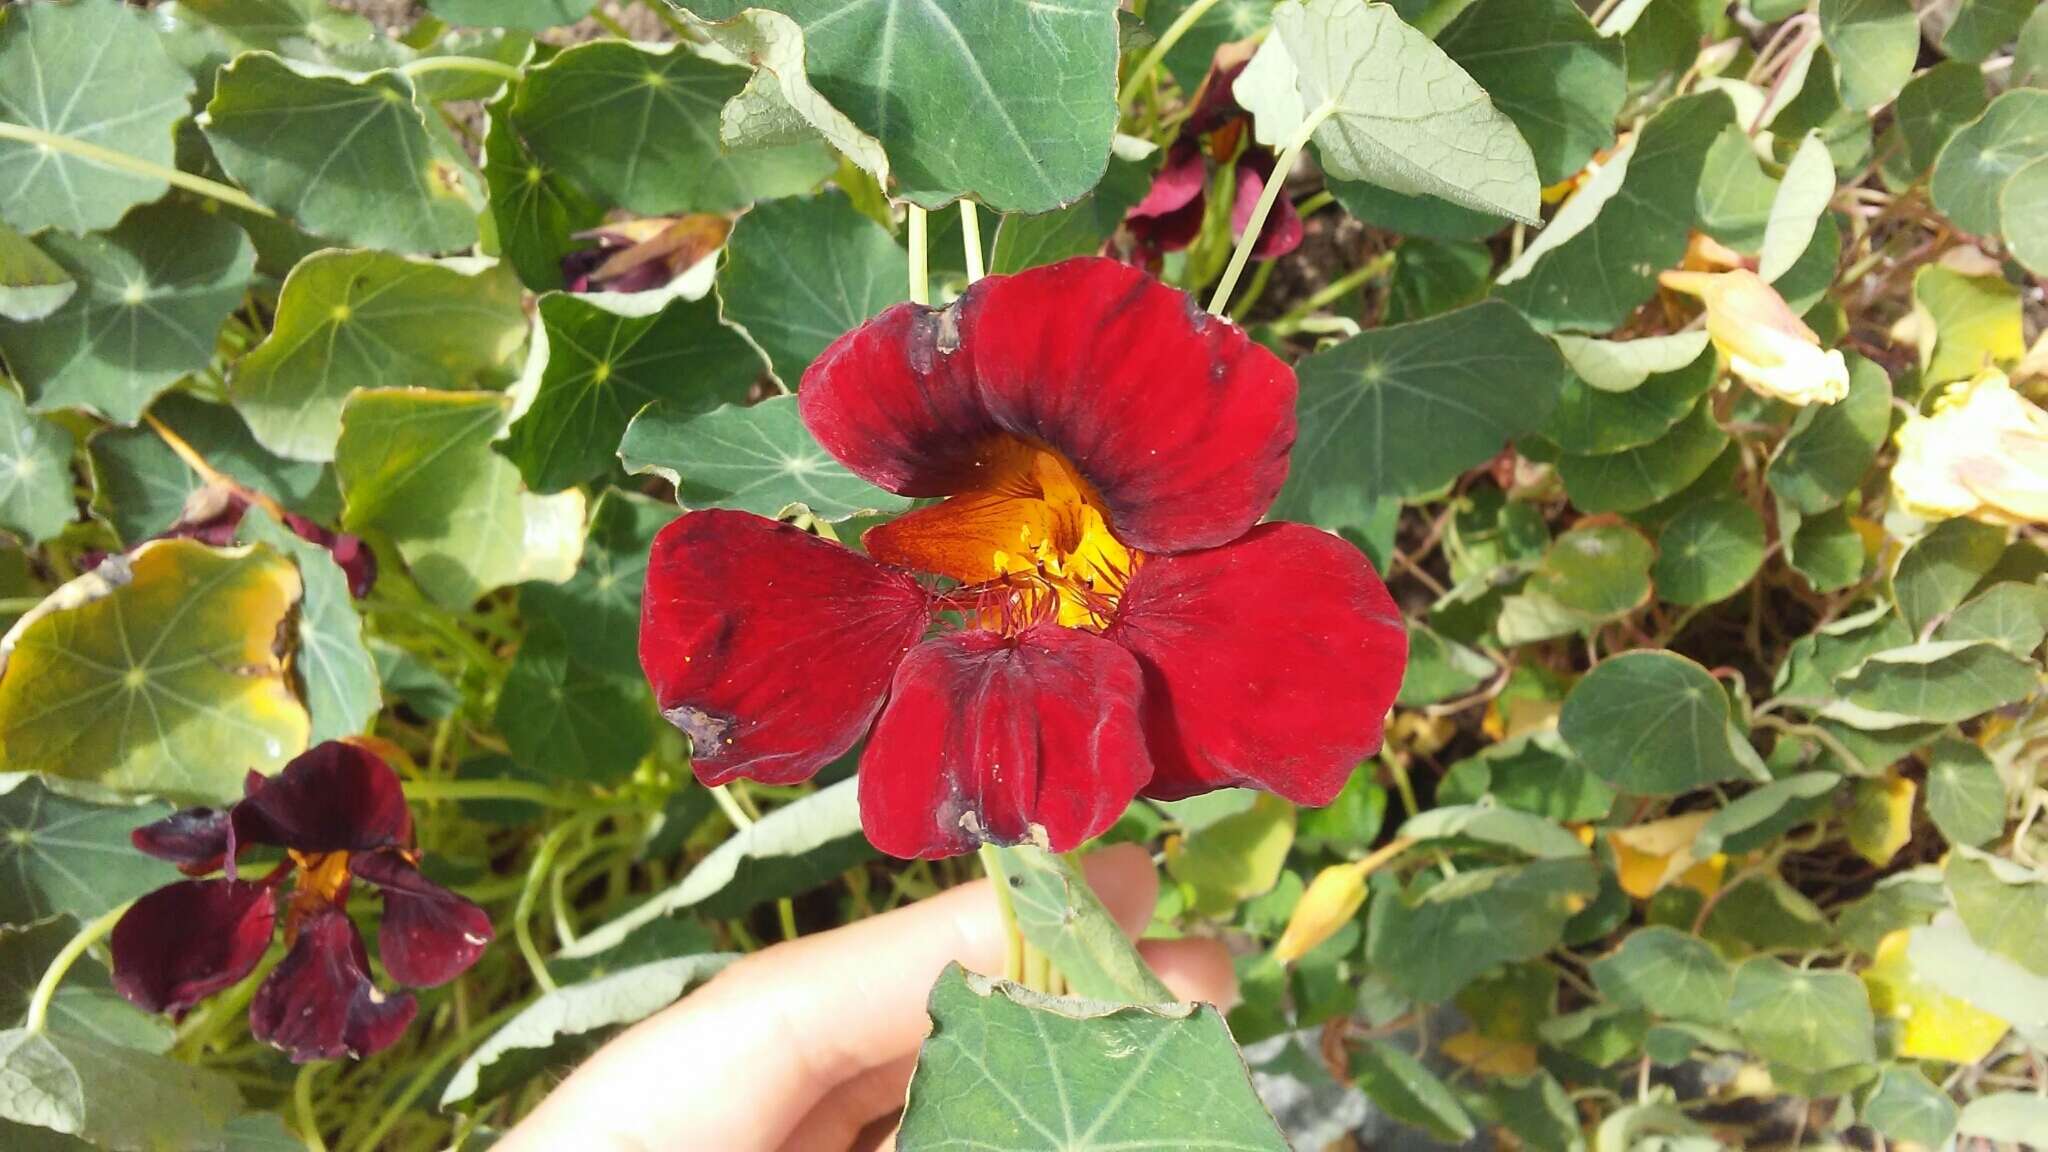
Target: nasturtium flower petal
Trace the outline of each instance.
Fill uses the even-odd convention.
[[[144,854],[173,864],[188,875],[199,876],[220,870],[232,850],[231,810],[201,807],[178,811],[162,820],[137,828],[131,834],[132,844]]]
[[[262,885],[221,879],[178,882],[143,896],[116,923],[111,940],[113,985],[122,996],[145,1010],[180,1016],[194,1004],[242,980],[257,966],[270,945],[276,910],[273,893]]]
[[[890,491],[913,496],[942,496],[979,489],[982,465],[1016,440],[1048,448],[1069,462],[1100,497],[1115,534],[1131,547],[1150,552],[1206,548],[1235,539],[1262,517],[1283,484],[1295,431],[1295,383],[1291,369],[1234,325],[1205,313],[1189,296],[1113,260],[1081,257],[1011,275],[986,277],[946,310],[899,304],[834,343],[806,372],[798,400],[805,423],[822,446],[855,473]]]
[[[278,845],[301,853],[351,852],[410,846],[413,826],[398,776],[382,759],[364,747],[343,741],[327,741],[294,759],[275,777],[251,781],[247,796],[233,809],[234,832],[238,843]]]
[[[360,936],[344,911],[332,906],[318,909],[300,921],[297,937],[286,956],[261,984],[250,1007],[251,1032],[257,1039],[275,1045],[297,1063],[365,1056],[388,1047],[397,1040],[416,1014],[417,1003],[409,994],[387,994],[378,990],[370,980],[368,958]]]
[[[642,609],[640,659],[665,717],[691,737],[697,778],[713,786],[741,776],[773,784],[803,780],[856,744],[878,712],[897,664],[926,629],[931,596],[908,575],[784,524],[744,513],[709,509],[684,515],[663,529],[653,544]]]
[[[1270,153],[1260,149],[1241,158],[1235,172],[1235,196],[1232,208],[1232,231],[1234,236],[1241,237],[1274,169],[1274,159]],[[1283,195],[1276,200],[1252,250],[1252,259],[1272,261],[1297,249],[1304,238],[1305,228],[1291,201]]]
[[[354,877],[378,888],[383,898],[383,916],[379,931],[379,952],[392,980],[409,987],[432,987],[444,984],[468,970],[495,936],[488,915],[475,904],[432,882],[396,853],[380,852],[350,858]]]
[[[1145,674],[1145,719],[1155,773],[1144,794],[1172,800],[1227,786],[1253,786],[1305,805],[1324,806],[1336,797],[1359,760],[1376,752],[1405,668],[1406,632],[1398,608],[1362,553],[1339,537],[1306,526],[1274,522],[1217,549],[1151,558],[1135,571],[1108,636],[1136,654]]]
[[[1130,654],[1090,632],[1041,623],[1011,638],[992,631],[957,631],[916,646],[897,669],[891,695],[860,762],[860,804],[864,831],[879,850],[902,858],[935,858],[969,851],[981,842],[1037,842],[1053,851],[1068,851],[1115,823],[1150,773],[1138,705],[1141,675]]]

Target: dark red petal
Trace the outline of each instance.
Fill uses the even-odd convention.
[[[1245,56],[1228,65],[1220,65],[1213,61],[1198,96],[1196,104],[1181,129],[1183,138],[1208,134],[1244,117],[1246,113],[1234,96],[1234,83],[1249,62],[1249,57]]]
[[[331,530],[302,515],[286,512],[284,519],[291,531],[302,539],[326,549],[346,576],[352,596],[358,599],[365,597],[374,585],[377,573],[375,553],[360,537]]]
[[[379,932],[379,951],[392,980],[410,987],[432,987],[448,982],[469,969],[495,936],[489,917],[480,907],[425,878],[418,870],[395,853],[374,853],[350,858],[354,876],[381,889],[385,909]]]
[[[134,829],[131,835],[132,844],[146,855],[172,863],[188,875],[199,876],[220,870],[232,849],[231,812],[227,810],[201,807],[179,811],[162,820]]]
[[[1355,547],[1333,535],[1301,525],[1280,523],[1258,526],[1239,541],[1207,551],[1151,558],[1134,573],[1108,636],[1133,651],[1146,672],[1145,724],[1156,771],[1145,794],[1169,800],[1237,784],[1258,787],[1303,804],[1322,805],[1334,799],[1357,762],[1379,749],[1385,717],[1398,691],[1406,663],[1406,633],[1399,611],[1367,560]]]
[[[1149,261],[1164,253],[1187,249],[1199,234],[1206,216],[1206,196],[1190,202],[1179,210],[1157,216],[1143,217],[1129,216],[1124,224],[1133,242],[1134,257]]]
[[[1252,257],[1259,260],[1271,260],[1290,253],[1300,245],[1304,234],[1303,224],[1291,201],[1283,193],[1276,200],[1253,247]],[[1232,213],[1232,234],[1241,238],[1265,186],[1265,181],[1271,177],[1272,158],[1261,150],[1264,160],[1261,165],[1249,152],[1236,168],[1236,192]]]
[[[927,628],[931,596],[908,575],[783,524],[745,513],[713,510],[685,514],[658,533],[652,548],[642,608],[639,656],[665,717],[692,738],[694,772],[708,785],[743,776],[773,784],[804,780],[857,743],[875,717],[897,663]]]
[[[416,1014],[417,1004],[410,994],[385,995],[371,983],[364,944],[344,910],[330,906],[315,910],[300,921],[295,943],[258,989],[249,1011],[252,1035],[283,1050],[295,1063],[365,1056],[388,1047],[397,1040]]]
[[[218,879],[178,882],[141,897],[122,917],[111,934],[112,984],[123,997],[146,1010],[180,1016],[197,1002],[242,980],[257,966],[271,943],[276,905],[270,889],[257,884]]]
[[[910,304],[895,306],[833,344],[806,372],[798,400],[805,422],[822,446],[859,475],[889,490],[916,496],[948,495],[976,488],[980,466],[1001,439],[1042,443],[1063,455],[1100,494],[1118,538],[1145,551],[1177,551],[1220,544],[1239,536],[1265,512],[1284,481],[1295,432],[1295,379],[1290,368],[1232,324],[1204,313],[1190,297],[1112,259],[1077,258],[1011,275],[985,277],[945,312]]]
[[[962,631],[934,638],[916,647],[897,669],[889,701],[860,761],[860,804],[864,829],[876,848],[893,856],[935,858],[967,852],[985,840],[1004,843],[1043,839],[1053,851],[1068,851],[1116,822],[1150,773],[1138,707],[1143,678],[1129,653],[1091,633],[1047,624],[1028,629],[1012,640],[988,631]]]
[[[1207,167],[1199,144],[1190,137],[1184,137],[1173,145],[1163,166],[1155,176],[1146,196],[1127,213],[1127,218],[1151,218],[1173,213],[1202,197],[1207,180]]]
[[[411,845],[412,825],[399,777],[378,755],[356,744],[331,740],[316,746],[287,764],[277,776],[252,780],[233,812],[234,829],[238,842],[278,845],[301,852],[362,851]]]

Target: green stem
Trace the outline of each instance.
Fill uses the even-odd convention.
[[[364,1152],[374,1152],[384,1146],[383,1141],[390,1132],[409,1112],[422,1093],[436,1082],[449,1063],[472,1049],[478,1040],[493,1033],[513,1016],[527,1007],[525,1003],[515,1003],[504,1008],[463,1031],[451,1040],[426,1063],[387,1108],[358,1146]]]
[[[591,9],[590,18],[613,35],[623,40],[632,41],[633,37],[630,31],[603,10],[602,6]]]
[[[94,944],[109,934],[133,902],[129,900],[84,926],[55,956],[34,990],[27,1012],[24,1027],[30,1033],[42,1032],[46,1026],[49,1010],[63,979],[75,962]]]
[[[1119,116],[1128,115],[1142,87],[1161,65],[1165,57],[1193,26],[1217,4],[1220,0],[1196,0],[1169,25],[1127,78],[1118,98]]]
[[[961,216],[965,265],[968,283],[973,284],[985,275],[984,262],[977,209],[974,202],[963,198],[959,203]]]
[[[548,832],[538,848],[514,911],[514,934],[518,949],[524,958],[535,981],[544,992],[554,992],[557,987],[534,940],[531,930],[531,918],[541,890],[563,845],[591,816],[586,814],[566,819]]]
[[[44,602],[45,597],[19,597],[17,598],[0,598],[0,615],[14,615],[28,612]]]
[[[909,290],[911,302],[923,305],[930,305],[928,250],[928,223],[926,210],[913,202],[907,205],[907,230]]]
[[[1395,252],[1391,249],[1378,255],[1364,265],[1319,290],[1272,324],[1271,328],[1275,336],[1289,335],[1298,329],[1304,320],[1366,284],[1386,274],[1395,264]]]
[[[50,133],[23,125],[0,121],[0,138],[31,144],[46,150],[70,154],[100,165],[144,177],[163,180],[172,185],[266,217],[275,217],[275,212],[236,188],[173,168],[167,167],[68,136]]]
[[[1263,230],[1263,226],[1282,191],[1297,157],[1323,121],[1334,112],[1334,105],[1326,103],[1308,116],[1280,154],[1232,255],[1231,260],[1208,305],[1210,314],[1225,315],[1230,296]]]
[[[1334,194],[1326,189],[1310,195],[1297,203],[1295,208],[1297,215],[1304,218],[1327,206],[1334,201]]]
[[[470,658],[486,668],[497,668],[506,663],[495,652],[470,635],[438,609],[425,604],[415,605],[384,599],[373,599],[361,604],[362,609],[372,614],[399,615],[417,622],[451,645],[462,655]]]
[[[298,1137],[307,1145],[309,1152],[328,1152],[327,1146],[320,1135],[312,1091],[312,1077],[326,1066],[319,1063],[309,1063],[302,1066],[294,1081],[293,1092],[294,1107],[299,1127]]]
[[[1004,978],[1013,982],[1021,982],[1024,977],[1025,940],[1017,921],[1008,876],[1001,864],[999,851],[995,845],[984,843],[979,850],[980,864],[993,889],[1006,937],[1006,948]]]
[[[582,796],[536,783],[509,779],[488,779],[458,780],[429,779],[404,782],[403,789],[409,801],[508,800],[530,802],[543,807],[582,812],[605,809],[610,806],[599,798]]]
[[[734,826],[736,830],[744,830],[755,824],[755,819],[742,808],[729,789],[729,785],[720,785],[710,789],[712,797],[722,812]]]
[[[400,66],[397,71],[410,78],[421,74],[440,71],[466,71],[488,75],[515,82],[521,79],[523,74],[519,68],[489,59],[460,55],[446,55],[420,58]]]
[[[1260,263],[1253,275],[1251,283],[1245,293],[1230,308],[1230,318],[1235,322],[1242,323],[1242,318],[1249,315],[1263,295],[1269,282],[1277,261],[1266,261]]]
[[[642,0],[643,6],[652,12],[679,40],[692,43],[697,42],[702,38],[691,27],[675,15],[662,0]]]

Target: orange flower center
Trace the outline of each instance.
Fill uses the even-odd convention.
[[[302,853],[289,850],[287,854],[294,869],[295,886],[288,903],[286,919],[286,942],[288,946],[295,940],[298,926],[304,917],[325,907],[340,905],[345,901],[351,878],[348,865],[349,853],[345,851],[321,853]]]
[[[975,615],[979,626],[1012,634],[1041,620],[1099,632],[1108,627],[1127,582],[1144,556],[1115,537],[1106,506],[1070,463],[1051,449],[1010,438],[992,440],[974,465],[980,482],[932,507],[917,510],[868,531],[863,541],[874,560],[951,577],[962,585],[946,602]]]

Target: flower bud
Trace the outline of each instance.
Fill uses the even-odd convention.
[[[1314,878],[1302,896],[1272,954],[1282,964],[1292,963],[1330,938],[1355,917],[1366,896],[1366,871],[1358,863],[1326,867]]]
[[[1731,372],[1757,392],[1799,406],[1836,403],[1848,394],[1850,376],[1840,350],[1821,349],[1817,335],[1794,314],[1777,291],[1752,271],[1739,269],[1720,273],[1670,271],[1659,275],[1663,287],[1699,298],[1705,303],[1706,327],[1717,348],[1728,358]]]

